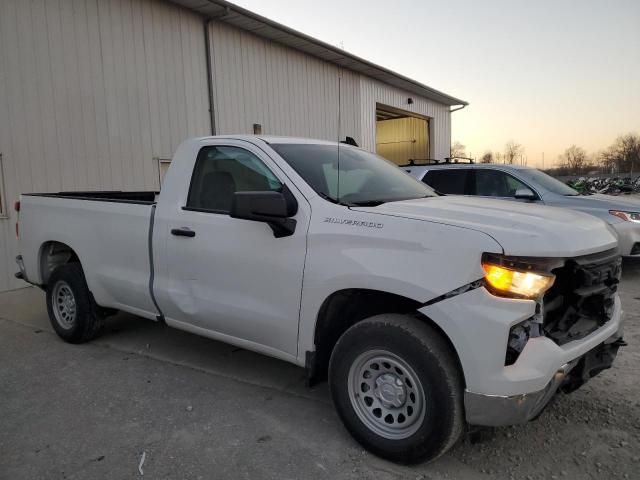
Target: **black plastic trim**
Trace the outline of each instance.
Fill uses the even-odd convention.
[[[156,317],[157,321],[164,322],[164,316],[157,302],[154,291],[155,270],[154,266],[153,249],[153,234],[155,219],[155,215],[156,205],[153,205],[151,211],[149,227],[148,238],[149,267],[150,268],[149,283],[149,292],[153,303],[158,313]]]
[[[454,297],[459,295],[476,289],[485,286],[484,279],[480,279],[457,288],[446,293],[436,297],[422,304],[419,308],[421,308],[432,305],[446,299]]]
[[[591,378],[597,375],[602,371],[611,368],[612,365],[617,355],[619,348],[627,345],[622,338],[618,338],[617,340],[611,343],[601,343],[580,357],[578,363],[569,373],[560,386],[559,390],[566,394],[570,393],[579,388]]]
[[[229,216],[229,211],[228,211],[209,209],[194,207],[182,206],[182,210],[188,211],[192,211],[204,213],[218,214],[225,215]]]
[[[317,367],[317,356],[315,351],[306,351],[305,354],[305,382],[307,387],[310,388],[314,386],[318,382]]]
[[[69,192],[47,193],[27,193],[22,195],[28,196],[69,199],[93,201],[116,203],[123,203],[147,205],[155,205],[156,201],[125,198],[128,196],[145,196],[152,195],[155,197],[159,192],[145,191],[132,192],[112,191],[98,191],[94,192]]]

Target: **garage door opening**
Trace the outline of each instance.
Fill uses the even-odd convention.
[[[429,118],[416,115],[416,114],[380,104],[376,104],[376,152],[383,157],[399,165],[405,165],[411,163],[425,163],[430,157]]]

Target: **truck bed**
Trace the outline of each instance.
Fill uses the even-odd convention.
[[[149,286],[151,274],[151,249],[152,217],[155,207],[155,192],[124,192],[120,191],[100,192],[84,191],[21,195],[20,220],[20,235],[27,276],[29,280],[38,284],[45,283],[41,273],[47,269],[40,260],[51,244],[68,246],[81,260],[87,282],[97,303],[103,306],[124,310],[143,316],[155,318],[156,312],[150,293]]]
[[[83,200],[125,203],[146,204],[150,205],[155,203],[156,195],[160,192],[150,191],[75,191],[71,192],[39,193],[22,194],[28,196],[63,198]]]

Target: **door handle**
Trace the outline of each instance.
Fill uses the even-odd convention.
[[[191,237],[195,237],[196,233],[195,231],[185,228],[176,228],[171,230],[171,234],[177,236]]]

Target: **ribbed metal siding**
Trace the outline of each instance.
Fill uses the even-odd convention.
[[[375,152],[376,138],[376,103],[382,104],[418,114],[423,116],[430,117],[430,130],[431,156],[439,160],[449,156],[451,131],[449,107],[417,96],[363,76],[360,78],[361,92],[361,105],[362,147]],[[408,98],[413,98],[413,104],[406,103]]]
[[[352,136],[364,148],[375,152],[376,102],[413,112],[430,118],[431,157],[442,158],[449,156],[450,134],[450,116],[448,107],[368,78],[294,50],[266,40],[239,29],[215,21],[210,24],[215,118],[218,134],[253,133],[253,124],[261,124],[263,134],[300,136],[332,140],[337,139],[338,99],[338,77],[341,78],[340,98],[341,130],[339,137]],[[409,96],[415,101],[411,106],[406,103]]]
[[[152,0],[0,0],[0,150],[3,154],[7,203],[11,205],[21,192],[93,189],[158,189],[158,167],[153,157],[170,157],[180,141],[189,136],[208,134],[209,130],[208,101],[202,19],[191,12],[164,2]],[[14,279],[16,246],[14,229],[15,213],[11,210],[9,219],[0,220],[0,291],[21,285]]]
[[[209,133],[205,52],[201,17],[160,0],[0,0],[0,150],[3,154],[7,205],[12,205],[20,192],[92,189],[158,189],[158,166],[153,157],[170,158],[178,143],[186,137]],[[210,25],[216,126],[219,133],[252,133],[254,122],[262,125],[263,133],[333,139],[351,136],[363,147],[375,152],[375,102],[415,112],[431,118],[432,157],[443,158],[449,154],[450,121],[447,107],[237,29],[214,22]],[[9,210],[10,219],[0,219],[0,291],[21,285],[13,279],[16,244],[14,231],[15,213]],[[340,102],[341,132],[336,130]],[[408,97],[415,99],[412,105],[405,104]]]
[[[340,139],[350,135],[360,142],[360,96],[358,75],[331,64],[218,22],[211,22],[210,29],[216,128],[218,134],[243,133],[253,133],[253,124],[261,124],[263,134],[297,136],[333,140],[337,140],[338,100],[338,85],[340,77],[340,100],[341,126]]]

